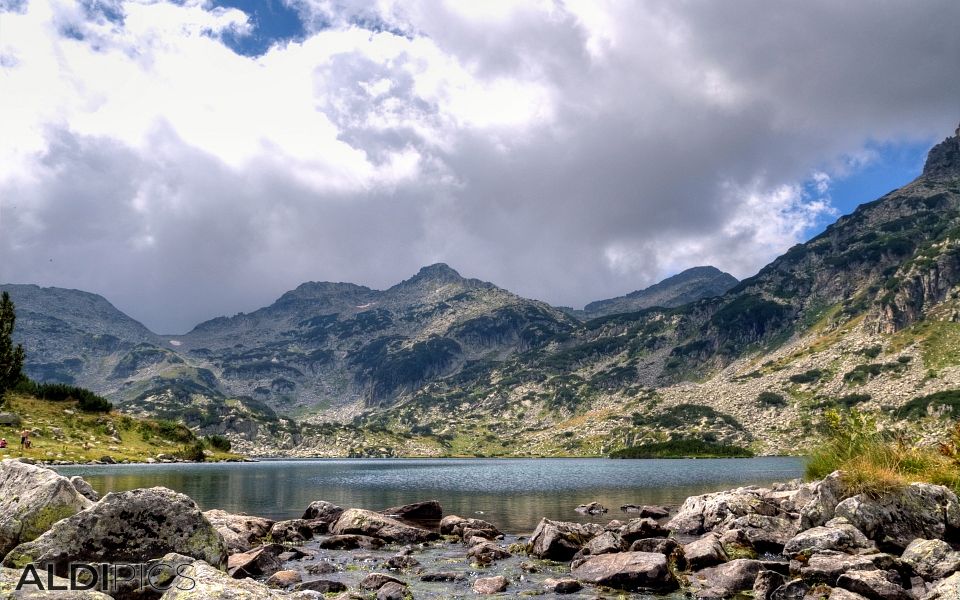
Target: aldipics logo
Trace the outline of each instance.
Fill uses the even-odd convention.
[[[122,590],[135,590],[150,589],[162,593],[174,587],[180,591],[189,591],[195,587],[196,581],[186,574],[186,569],[191,565],[182,563],[172,564],[161,561],[147,563],[91,563],[79,562],[69,563],[65,572],[56,568],[54,564],[29,564],[23,568],[15,590],[60,591],[84,591],[95,590],[110,594]],[[63,578],[57,575],[57,571],[64,574]]]

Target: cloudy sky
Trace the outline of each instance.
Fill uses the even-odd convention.
[[[955,0],[645,1],[387,0],[231,0],[223,2],[0,0],[0,281],[72,287],[98,292],[157,332],[180,333],[205,318],[255,309],[305,280],[336,280],[386,287],[437,261],[524,295],[571,306],[637,289],[687,267],[711,263],[742,278],[843,213],[915,177],[930,145],[952,133],[960,117],[960,4]]]

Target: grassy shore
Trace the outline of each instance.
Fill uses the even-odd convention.
[[[925,482],[944,485],[960,493],[960,423],[951,433],[948,441],[936,447],[918,447],[910,440],[902,439],[879,429],[873,415],[854,410],[843,412],[833,410],[826,413],[825,440],[811,456],[807,468],[808,479],[819,479],[836,470],[844,471],[845,494],[850,495],[864,493],[874,496],[894,492],[913,482]]]
[[[19,426],[0,426],[0,435],[8,441],[8,448],[0,451],[0,458],[26,457],[41,461],[66,461],[84,463],[109,457],[113,461],[143,462],[163,454],[185,458],[197,458],[201,445],[207,461],[238,459],[239,455],[215,449],[196,437],[188,428],[172,422],[133,418],[116,412],[102,413],[89,413],[79,410],[76,401],[48,401],[22,394],[8,393],[2,411],[15,413],[23,420]],[[20,433],[24,428],[32,431],[32,448],[20,449]]]

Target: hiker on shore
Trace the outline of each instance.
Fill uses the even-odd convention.
[[[21,439],[20,441],[21,449],[26,448],[30,448],[30,441],[29,437],[30,435],[30,431],[25,429],[21,433]]]
[[[8,447],[7,446],[8,444],[6,439],[4,438],[0,438],[0,449],[4,449]]]

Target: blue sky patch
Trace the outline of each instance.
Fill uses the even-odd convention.
[[[239,9],[248,15],[252,30],[248,35],[241,35],[230,32],[224,34],[222,38],[225,44],[239,54],[247,56],[258,56],[264,54],[273,44],[303,40],[306,35],[306,29],[299,12],[281,0],[214,0],[211,6]]]

